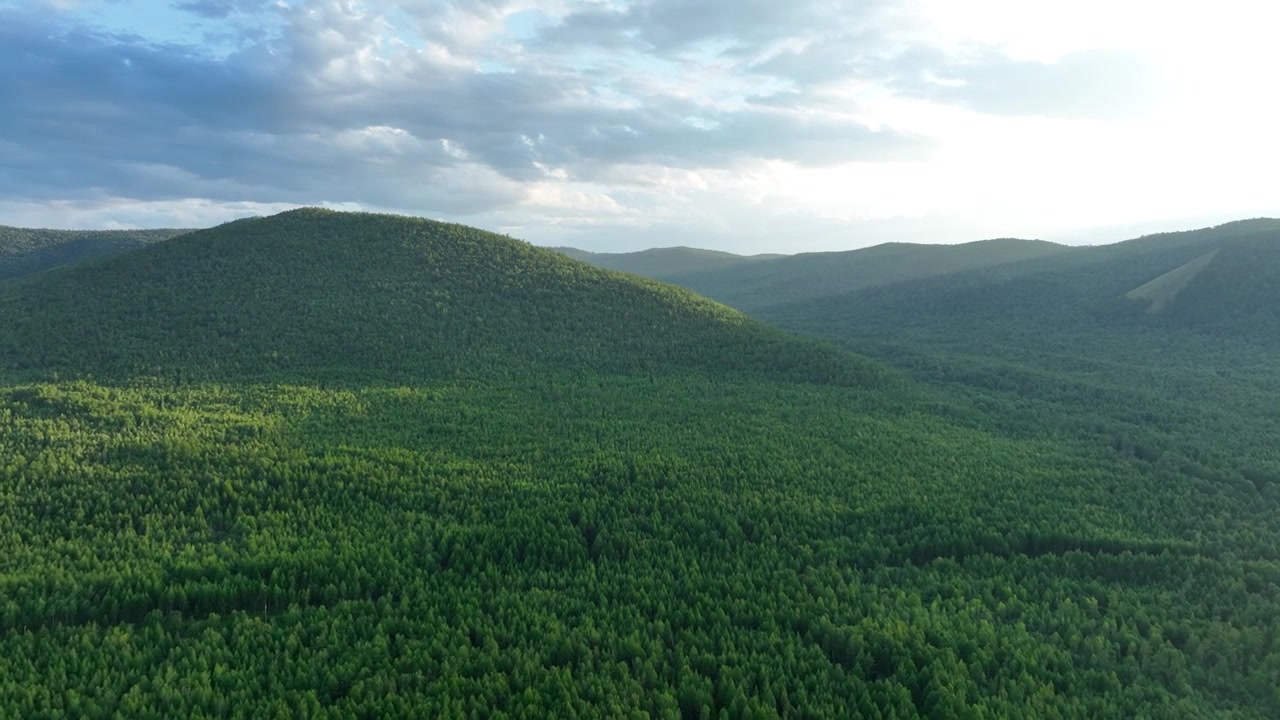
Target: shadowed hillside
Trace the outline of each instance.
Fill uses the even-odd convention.
[[[94,258],[112,255],[171,238],[190,231],[173,229],[151,230],[95,231],[75,231],[17,228],[0,226],[0,280],[29,274]]]
[[[645,252],[613,257],[608,267],[667,280],[747,312],[910,280],[1062,253],[1068,248],[1045,242],[1005,239],[983,241],[958,245],[920,245],[891,243],[853,251],[745,258],[729,256],[733,261],[718,259],[700,268],[693,267],[677,270],[677,263],[643,263]],[[580,258],[603,266],[598,255]]]
[[[878,328],[888,331],[915,328],[949,338],[961,333],[980,343],[1011,334],[1045,334],[1123,327],[1221,327],[1267,342],[1280,342],[1280,337],[1262,325],[1237,322],[1230,317],[1269,313],[1275,289],[1265,278],[1270,267],[1280,268],[1272,252],[1280,233],[1280,221],[1263,219],[1232,223],[1196,231],[1155,235],[1110,245],[1080,248],[1056,255],[868,289],[814,300],[764,308],[758,316],[782,325],[830,337],[851,335]],[[1220,250],[1198,273],[1190,273],[1163,313],[1146,313],[1151,304],[1124,299],[1129,294],[1163,278]],[[1205,314],[1223,312],[1230,305],[1233,310],[1212,323]]]
[[[699,368],[720,373],[750,369],[846,382],[872,371],[850,356],[789,338],[730,309],[673,286],[605,272],[526,243],[464,227],[410,218],[304,209],[267,218],[243,220],[176,238],[104,262],[0,289],[3,312],[14,320],[0,340],[0,367],[36,372],[139,374],[208,378],[279,372],[383,373],[403,377],[449,377],[530,372],[539,367],[603,373]]]
[[[1216,249],[1125,294],[1126,299],[1147,303],[1147,313],[1154,314],[1163,311],[1176,299],[1178,294],[1189,284],[1194,281],[1195,277],[1215,259],[1219,250]]]
[[[1214,257],[1195,273],[1161,311],[1162,319],[1171,326],[1188,328],[1217,335],[1257,339],[1274,347],[1280,347],[1280,230],[1247,235],[1225,241],[1216,248]]]
[[[552,248],[575,259],[586,262],[602,268],[667,280],[684,275],[780,258],[782,255],[765,255],[743,256],[725,252],[685,247],[657,248],[629,253],[594,253],[573,248]]]

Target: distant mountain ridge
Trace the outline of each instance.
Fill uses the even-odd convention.
[[[0,280],[38,272],[95,258],[108,256],[172,238],[191,231],[186,229],[114,230],[95,231],[35,229],[0,226]]]
[[[1152,235],[1114,244],[1074,248],[1070,252],[848,292],[816,299],[766,306],[758,316],[782,326],[831,337],[844,337],[872,328],[937,327],[950,335],[960,326],[977,335],[984,328],[1037,333],[1045,326],[1086,330],[1110,327],[1195,327],[1203,331],[1228,331],[1280,343],[1280,327],[1272,328],[1272,311],[1280,302],[1280,290],[1270,278],[1280,276],[1280,220],[1256,219],[1185,232]],[[1172,290],[1167,281],[1183,267],[1190,270],[1176,290],[1160,296],[1160,312],[1150,313],[1153,288]],[[1258,322],[1250,333],[1242,317],[1252,317]],[[1190,266],[1201,258],[1203,267]]]
[[[676,248],[615,255],[598,255],[570,249],[559,249],[573,257],[611,269],[654,277],[678,284],[748,313],[772,306],[814,299],[861,289],[981,267],[999,265],[1070,251],[1067,247],[1043,241],[1011,239],[995,239],[955,245],[935,245],[891,243],[847,251],[745,257],[711,251]]]
[[[569,247],[558,247],[550,248],[568,256],[606,269],[642,275],[665,280],[691,273],[780,258],[786,256],[773,254],[747,256],[721,251],[676,246],[664,248],[655,248],[626,253],[596,253]]]
[[[748,256],[684,247],[654,249],[631,253],[603,254],[562,247],[554,249],[576,259],[607,268],[647,276],[674,283],[746,312],[776,315],[788,306],[818,303],[879,288],[936,278],[949,284],[984,283],[1042,272],[1052,274],[1111,261],[1122,264],[1129,258],[1150,262],[1153,268],[1162,267],[1159,257],[1182,260],[1162,273],[1195,258],[1183,250],[1199,248],[1223,238],[1269,232],[1280,228],[1280,219],[1252,218],[1195,230],[1151,234],[1115,243],[1071,247],[1040,240],[1002,238],[957,244],[888,243],[847,251]],[[1142,265],[1129,265],[1128,270],[1143,280],[1116,292],[1119,296],[1154,278]]]

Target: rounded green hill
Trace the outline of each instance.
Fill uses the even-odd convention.
[[[872,365],[819,344],[793,338],[688,291],[646,279],[604,271],[515,239],[463,226],[407,217],[301,209],[270,217],[240,220],[49,276],[33,277],[8,288],[0,300],[12,326],[0,339],[0,368],[21,372],[223,378],[270,374],[416,378],[526,374],[549,370],[603,373],[662,373],[675,369],[725,373],[752,370],[826,382],[864,382],[879,373]]]

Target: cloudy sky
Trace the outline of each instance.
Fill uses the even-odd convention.
[[[1280,64],[1280,5],[1252,0],[624,0],[0,0],[0,224],[55,227],[200,226],[304,204],[401,212],[472,224],[542,243],[611,250],[686,244],[748,252],[849,248],[890,240],[953,242],[1003,235],[1090,243],[1259,215],[1279,216],[1280,114],[1274,75]]]

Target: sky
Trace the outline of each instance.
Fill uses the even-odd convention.
[[[960,242],[992,237],[1026,237],[1085,244],[1280,213],[1274,173],[1280,166],[1280,94],[1274,93],[1280,3],[1235,0],[603,0],[0,0],[0,224],[65,228],[196,227],[308,205],[419,215],[481,227],[539,243],[610,252],[686,244],[745,253],[849,249],[888,241]]]

